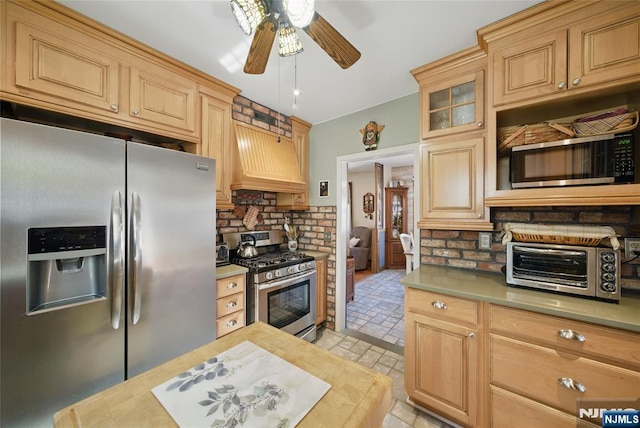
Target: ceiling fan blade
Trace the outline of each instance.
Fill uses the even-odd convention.
[[[256,29],[244,67],[244,72],[250,74],[260,74],[264,73],[271,51],[276,34],[277,21],[270,15],[263,19]]]
[[[310,24],[302,29],[342,68],[346,69],[353,65],[361,56],[360,52],[349,42],[332,26],[316,12]]]

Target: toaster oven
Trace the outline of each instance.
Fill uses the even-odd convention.
[[[510,285],[577,295],[619,303],[621,282],[620,273],[620,251],[609,248],[520,242],[508,242],[507,247],[507,283]]]

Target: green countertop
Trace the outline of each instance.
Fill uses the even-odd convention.
[[[248,270],[248,268],[237,265],[231,264],[226,266],[216,267],[216,278],[219,279],[226,278],[232,276],[241,274],[245,274]]]
[[[623,296],[618,304],[540,291],[512,287],[507,285],[503,274],[440,266],[420,265],[420,267],[402,278],[400,282],[405,286],[468,299],[483,301],[510,307],[567,318],[640,333],[640,298]]]

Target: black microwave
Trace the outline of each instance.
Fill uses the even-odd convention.
[[[557,141],[517,146],[512,148],[510,159],[510,179],[513,189],[521,188],[584,185],[628,183],[636,183],[636,155],[635,138],[633,133],[623,133],[573,138]]]

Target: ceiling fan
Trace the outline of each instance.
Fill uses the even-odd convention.
[[[294,55],[304,51],[295,30],[296,26],[304,31],[343,69],[350,68],[361,56],[360,52],[320,15],[314,10],[314,0],[231,0],[231,8],[239,25],[248,36],[255,32],[243,71],[249,74],[261,74],[265,71],[271,49],[277,32],[279,41],[279,56],[285,56]]]

